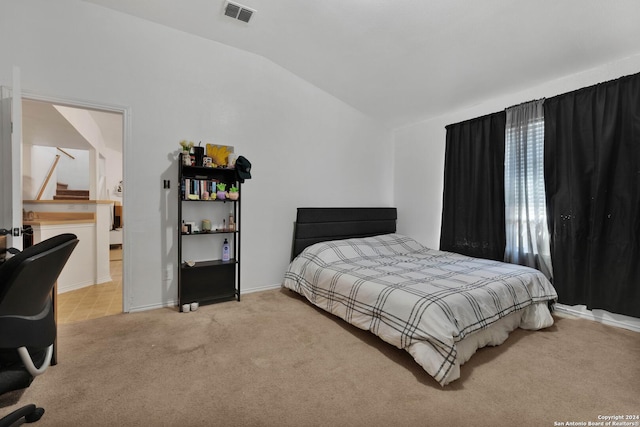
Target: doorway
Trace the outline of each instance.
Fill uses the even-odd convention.
[[[84,203],[79,198],[104,205],[108,203],[111,216],[104,224],[109,228],[95,233],[108,233],[108,239],[95,239],[109,244],[108,249],[95,247],[96,252],[109,250],[108,268],[110,281],[102,277],[95,283],[75,285],[71,288],[59,289],[57,303],[57,316],[59,324],[71,323],[119,313],[125,311],[123,273],[123,162],[126,109],[34,97],[23,94],[22,110],[23,120],[23,150],[25,162],[30,162],[23,176],[23,199],[33,200],[36,193],[43,200],[55,200],[61,203]],[[47,174],[46,180],[31,170],[46,169],[36,166],[40,155],[35,153],[53,151],[64,161],[56,162],[55,172]],[[85,150],[91,152],[89,156],[84,155]]]

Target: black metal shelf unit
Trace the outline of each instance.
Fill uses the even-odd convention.
[[[207,199],[205,192],[212,194],[217,183],[225,183],[227,191],[231,186],[235,186],[240,194],[240,186],[234,169],[187,166],[180,162],[179,171],[178,230],[178,300],[180,311],[184,304],[198,302],[200,306],[235,299],[240,302],[240,216],[241,196],[236,200]],[[194,231],[188,224],[201,224],[203,219],[212,218],[212,223],[216,222],[214,218],[223,218],[221,228],[219,223],[211,225],[211,231]],[[228,241],[231,249],[229,261],[222,261],[213,245],[219,245],[225,237]],[[233,220],[233,227],[225,221],[229,215]],[[188,209],[190,217],[183,217]]]

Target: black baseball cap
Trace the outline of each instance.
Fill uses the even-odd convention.
[[[243,156],[239,156],[236,161],[235,167],[239,182],[243,183],[245,179],[251,179],[251,165],[250,161]]]

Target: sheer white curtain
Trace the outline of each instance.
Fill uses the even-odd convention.
[[[553,275],[550,252],[550,244],[545,197],[544,172],[544,121],[543,100],[537,100],[506,109],[505,158],[505,210],[506,236],[505,261],[536,268],[551,279]]]

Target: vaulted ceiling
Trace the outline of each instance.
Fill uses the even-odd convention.
[[[485,99],[529,87],[640,53],[640,1],[634,0],[271,0],[242,0],[235,2],[257,10],[248,24],[223,16],[225,0],[83,0],[255,53],[270,60],[388,126],[395,127],[478,103]]]
[[[23,99],[22,104],[23,126],[23,141],[31,145],[35,145],[86,150],[94,144],[83,137],[76,127],[64,117],[53,103]],[[92,120],[91,126],[98,130],[101,135],[100,144],[111,150],[118,152],[123,152],[123,119],[121,114],[102,111],[85,110],[87,114],[87,120]]]

